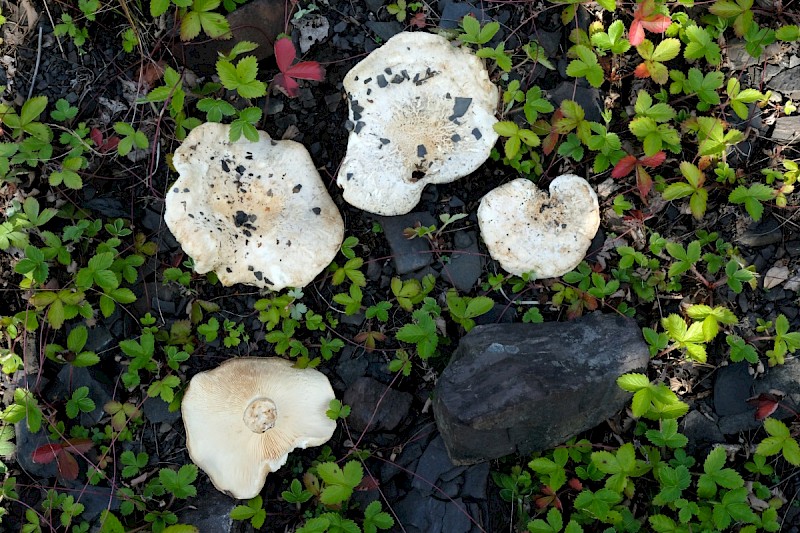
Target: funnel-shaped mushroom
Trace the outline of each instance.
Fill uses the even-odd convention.
[[[311,282],[334,258],[342,242],[344,231],[343,222],[337,208],[330,197],[306,149],[294,141],[274,141],[264,132],[259,132],[261,138],[256,144],[243,139],[234,143],[229,142],[229,125],[206,123],[191,131],[174,155],[173,163],[180,176],[166,195],[165,221],[185,252],[193,258],[195,272],[202,273],[214,270],[224,285],[242,283],[278,290],[287,286],[302,287]]]
[[[558,277],[574,269],[584,257],[599,226],[600,221],[598,199],[590,184],[582,178],[569,174],[557,177],[550,183],[549,194],[539,189],[529,180],[520,178],[492,190],[482,198],[478,211],[478,219],[482,237],[493,259],[497,260],[506,271],[516,275],[531,272],[538,278]]]
[[[216,488],[240,499],[248,499],[256,496],[264,485],[267,474],[276,470],[286,462],[289,453],[294,449],[321,445],[330,439],[337,425],[326,414],[329,404],[335,397],[327,377],[317,370],[293,368],[292,362],[278,358],[239,358],[227,361],[215,369],[194,375],[183,398],[181,409],[186,432],[187,449],[193,462],[206,472]]]
[[[499,89],[491,83],[482,61],[468,50],[452,46],[445,38],[433,34],[404,32],[397,34],[359,63],[347,74],[343,82],[349,101],[349,119],[346,125],[350,131],[346,155],[336,181],[344,190],[344,199],[358,208],[381,215],[398,215],[408,213],[418,202],[425,185],[451,182],[476,170],[488,157],[498,137],[493,129]]]

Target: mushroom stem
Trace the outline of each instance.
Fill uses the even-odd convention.
[[[246,426],[254,433],[264,433],[275,425],[277,417],[277,409],[276,404],[269,398],[263,397],[259,397],[252,400],[245,409],[243,416],[243,420]]]

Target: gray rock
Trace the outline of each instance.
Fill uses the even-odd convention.
[[[792,115],[794,116],[786,116],[777,118],[774,125],[774,128],[770,137],[774,142],[793,144],[800,141],[800,116]]]
[[[237,500],[215,489],[210,482],[204,480],[198,483],[198,494],[194,499],[190,499],[187,506],[179,513],[179,522],[197,527],[200,532],[228,533],[237,530],[230,515],[234,507],[243,502]]]
[[[800,359],[788,359],[785,364],[769,368],[763,378],[752,381],[752,388],[749,397],[757,396],[772,391],[779,391],[785,394],[780,403],[793,407],[800,405]],[[763,423],[755,419],[755,407],[747,405],[747,410],[739,413],[721,417],[719,421],[719,428],[726,435],[759,428]],[[785,419],[795,416],[790,412],[784,409],[778,409],[771,417]]]
[[[33,452],[40,447],[50,443],[47,432],[41,430],[35,434],[31,434],[27,427],[26,422],[23,420],[15,425],[16,433],[16,446],[15,459],[21,469],[31,476],[37,478],[51,478],[57,476],[57,466],[55,461],[45,464],[33,463],[32,458]]]
[[[85,520],[90,522],[100,515],[102,511],[107,509],[112,511],[119,510],[121,502],[116,496],[113,490],[107,487],[87,485],[83,482],[68,491],[59,491],[74,496],[76,503],[84,504],[84,510],[80,517],[81,520]]]
[[[599,90],[594,88],[588,88],[575,85],[573,81],[563,81],[554,89],[548,92],[553,105],[558,108],[563,100],[574,100],[585,110],[585,119],[591,121],[602,122],[603,99]]]
[[[337,359],[336,372],[345,384],[345,388],[349,387],[357,378],[365,375],[369,362],[367,358],[359,355],[355,351],[351,346],[346,346]]]
[[[485,23],[491,20],[482,9],[465,2],[459,2],[452,0],[443,0],[440,2],[441,14],[439,26],[446,29],[451,29],[459,27],[460,21],[467,15],[471,15],[479,21]]]
[[[390,217],[377,217],[382,227],[391,251],[397,275],[403,275],[425,267],[431,263],[433,258],[428,241],[422,238],[409,239],[402,233],[404,229],[420,224],[426,226],[436,225],[436,220],[429,212],[420,212]]]
[[[409,494],[393,507],[397,514],[398,520],[406,533],[470,533],[473,529],[472,519],[477,521],[476,517],[472,517],[469,509],[460,498],[444,501],[426,496],[413,489]]]
[[[438,436],[432,440],[423,453],[417,465],[416,474],[412,481],[412,487],[424,495],[433,495],[441,498],[440,490],[450,497],[458,496],[461,484],[455,484],[458,489],[451,491],[443,490],[443,482],[452,481],[465,472],[466,466],[455,466],[450,462],[442,437]]]
[[[749,372],[749,363],[737,363],[720,368],[714,384],[714,410],[718,416],[724,416],[741,413],[750,409],[746,401],[751,395],[751,387],[753,379]]]
[[[477,327],[464,337],[436,386],[433,405],[437,424],[454,464],[470,464],[497,458],[515,452],[526,454],[533,451],[549,449],[598,424],[624,407],[631,396],[616,385],[616,379],[622,374],[645,368],[649,360],[648,350],[634,321],[619,316],[594,313],[574,321],[537,324],[497,324]]]
[[[89,330],[89,335],[84,350],[89,351],[93,351],[99,355],[107,349],[112,347],[115,343],[115,339],[109,330],[104,325],[97,325]]]
[[[344,403],[351,406],[351,412],[348,418],[348,423],[353,430],[360,432],[368,429],[372,431],[393,431],[406,416],[411,406],[412,397],[409,393],[397,391],[370,377],[360,377],[344,393]]]
[[[736,243],[742,245],[752,247],[761,247],[781,242],[783,239],[783,235],[780,224],[775,218],[768,216],[763,219],[750,225],[746,231],[735,239]]]
[[[399,22],[395,21],[382,22],[380,21],[367,21],[366,26],[378,37],[384,41],[388,40],[395,35],[403,31],[403,27]]]
[[[179,410],[172,412],[169,411],[169,404],[160,398],[156,397],[157,398],[147,398],[143,405],[143,412],[148,421],[154,424],[158,424],[165,423],[172,424],[178,420],[180,416]]]
[[[443,266],[442,277],[453,285],[459,292],[467,292],[471,290],[482,273],[482,257],[477,242],[477,233],[473,231],[459,231],[454,234],[454,245],[455,251],[450,256],[450,261]]]
[[[686,448],[688,453],[693,454],[696,450],[708,448],[715,444],[725,442],[725,437],[715,421],[711,420],[696,410],[691,410],[682,420],[682,433],[689,439]]]
[[[69,399],[74,391],[80,387],[86,386],[89,391],[88,397],[95,403],[95,409],[89,413],[81,412],[79,420],[82,425],[89,427],[99,422],[105,415],[103,407],[106,403],[112,400],[112,388],[106,377],[94,369],[86,367],[76,367],[66,364],[61,369],[58,374],[59,385],[55,386],[52,394],[57,397]]]
[[[780,92],[785,96],[792,99],[796,99],[800,98],[800,66],[797,67],[786,69],[781,72],[772,78],[767,82],[767,86],[772,89]]]

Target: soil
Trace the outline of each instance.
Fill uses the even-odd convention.
[[[80,110],[72,124],[98,129],[104,140],[114,136],[112,125],[118,121],[136,122],[151,141],[150,148],[123,159],[110,151],[98,154],[81,174],[86,185],[79,191],[48,187],[35,172],[17,185],[5,184],[0,191],[5,201],[19,191],[47,199],[48,205],[70,205],[91,218],[123,218],[158,245],[158,254],[144,266],[133,289],[140,298],[129,313],[116,312],[109,318],[95,317],[92,339],[104,361],[85,378],[117,399],[130,399],[117,378],[121,372],[117,342],[139,334],[138,318],[148,311],[167,327],[187,318],[187,307],[199,300],[220,304],[219,318],[243,323],[250,339],[231,349],[218,342],[201,345],[180,370],[186,379],[235,355],[271,355],[273,350],[252,306],[263,294],[247,286],[223,287],[204,282],[205,276],[193,275],[190,290],[162,280],[163,269],[180,265],[186,257],[163,224],[163,197],[176,175],[169,168],[169,156],[179,144],[174,125],[161,103],[140,102],[147,91],[160,84],[160,71],[167,65],[182,71],[187,84],[199,90],[215,73],[206,65],[187,66],[187,57],[201,54],[202,40],[179,48],[172,19],[133,13],[147,48],[126,54],[119,45],[126,18],[116,3],[109,3],[89,26],[90,37],[80,51],[69,38],[54,36],[53,24],[64,10],[75,12],[65,2],[23,2],[14,6],[4,1],[3,13],[16,22],[4,43],[14,68],[3,68],[6,100],[20,105],[29,93],[47,96],[51,104],[62,97]],[[354,64],[403,27],[378,1],[317,3],[317,14],[327,19],[329,30],[321,42],[312,45],[302,59],[319,62],[326,68],[323,82],[303,82],[297,99],[275,92],[255,102],[265,113],[258,127],[277,139],[290,138],[306,145],[345,221],[346,235],[359,238],[356,253],[365,260],[364,302],[392,300],[390,281],[396,274],[392,248],[380,227],[385,221],[347,205],[334,180],[347,145],[347,102],[343,99],[342,78]],[[418,448],[417,460],[437,432],[427,403],[438,373],[444,368],[462,332],[450,322],[440,356],[414,368],[408,379],[388,371],[387,364],[399,347],[394,342],[369,352],[353,339],[373,324],[342,315],[334,335],[348,343],[342,354],[321,365],[339,396],[362,374],[411,396],[409,412],[392,431],[338,432],[329,444],[334,458],[346,457],[355,443],[374,454],[375,479],[405,450]],[[796,269],[800,240],[794,208],[768,212],[763,223],[753,226],[740,210],[724,202],[727,193],[712,194],[707,216],[699,224],[677,203],[640,205],[639,221],[605,217],[587,259],[597,272],[612,267],[613,236],[626,232],[632,242],[651,231],[668,239],[684,242],[699,230],[718,231],[722,239],[739,245],[743,259],[762,273],[781,261]],[[559,19],[560,10],[538,2],[492,2],[469,10],[501,23],[503,29],[495,39],[511,49],[534,38],[561,58],[571,26],[587,27],[593,15],[583,8],[566,29]],[[449,185],[429,186],[415,211],[432,215],[466,213],[454,230],[477,230],[476,207],[484,194],[518,175],[500,162],[490,160],[476,172]],[[735,305],[745,330],[753,330],[757,318],[786,314],[795,330],[800,326],[796,290],[747,290],[737,296],[725,286],[710,290],[699,285],[681,293],[686,300]],[[188,464],[182,424],[155,399],[142,398],[136,390],[130,398],[142,405],[149,420],[135,436],[136,448],[150,453],[150,467]],[[263,495],[269,519],[268,531],[284,531],[298,525],[298,512],[279,498],[282,491],[320,454],[318,449],[295,452],[283,470],[270,475]],[[700,411],[714,405],[714,371],[725,358],[723,346],[714,346],[707,365],[656,365],[656,372],[669,368],[674,387]],[[543,159],[544,174],[538,185],[544,188],[553,177],[569,172],[588,177],[594,187],[615,190],[600,196],[603,212],[607,214],[616,193],[634,197],[633,182],[610,183],[608,173],[594,175],[589,156],[577,163],[554,153]],[[466,295],[490,295],[499,305],[480,322],[520,320],[517,303],[481,286],[500,270],[479,243],[484,272]],[[456,231],[445,231],[431,245],[432,264],[405,277],[435,274],[437,299],[455,282],[442,272],[456,247]],[[737,172],[757,174],[777,147],[769,138],[770,127],[763,123],[751,127],[747,154],[738,156]],[[571,87],[618,110],[626,106],[641,85],[622,64],[612,83],[596,94],[579,84]],[[41,357],[18,382],[36,386],[45,400],[58,405],[61,367]],[[13,273],[14,257],[0,253],[0,283],[8,315],[27,308],[25,291],[13,290],[20,277]],[[490,481],[485,501],[487,515],[479,519],[485,532],[507,530],[513,514]],[[327,271],[303,291],[305,305],[318,313],[331,312],[333,295],[339,292]],[[509,76],[552,92],[567,80],[563,58],[556,74],[528,64]],[[52,480],[16,465],[20,500],[34,506]],[[638,325],[653,327],[661,317],[680,310],[680,297],[649,304],[634,300]],[[465,4],[444,0],[425,3],[425,27],[446,26],[442,13],[460,13]],[[555,279],[532,283],[523,298],[547,303]],[[611,441],[619,427],[612,423],[595,429],[589,436],[595,442]],[[539,305],[545,320],[568,320],[564,307]],[[6,521],[10,530],[18,530],[25,508],[13,505]],[[260,61],[260,79],[271,79],[278,71],[272,57]],[[411,487],[407,479],[385,488],[398,502]],[[410,319],[405,312],[392,315],[386,329],[399,327]],[[37,345],[60,340],[61,333],[45,329]],[[795,146],[779,146],[787,160],[799,158]],[[519,460],[512,458],[491,464],[494,471]],[[70,274],[59,270],[53,283],[66,283]],[[72,488],[91,493],[94,488],[80,483]],[[39,15],[36,22],[25,19],[26,10]],[[284,1],[275,1],[269,9],[285,9]],[[195,501],[180,516],[191,518]],[[288,27],[296,43],[301,37],[298,30]],[[242,107],[233,94],[226,95],[235,106]],[[238,530],[251,530],[247,523],[236,523]],[[495,81],[509,75],[493,70]]]

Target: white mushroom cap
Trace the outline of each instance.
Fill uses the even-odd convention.
[[[600,221],[598,200],[595,192],[587,181],[575,175],[568,174],[557,177],[550,183],[549,194],[539,189],[528,179],[520,178],[503,185],[491,191],[482,198],[478,211],[478,220],[482,236],[492,258],[498,261],[503,269],[515,275],[531,272],[538,278],[558,277],[574,269],[583,259],[599,226]]]
[[[280,358],[238,358],[227,361],[215,369],[194,375],[182,401],[181,411],[186,431],[187,448],[192,461],[205,471],[217,489],[240,499],[254,498],[262,489],[267,475],[282,466],[293,449],[320,445],[331,439],[337,423],[327,417],[326,412],[335,396],[327,377],[318,370],[294,368],[291,362]]]
[[[493,130],[499,90],[491,82],[482,61],[466,49],[454,47],[444,37],[422,32],[404,32],[396,35],[356,65],[346,76],[343,83],[349,100],[349,135],[347,151],[336,181],[344,190],[344,200],[361,209],[385,216],[407,214],[418,202],[425,185],[451,182],[476,170],[489,156],[498,136]]]
[[[326,189],[306,149],[300,144],[290,140],[274,141],[264,132],[259,132],[260,140],[255,144],[243,138],[233,144],[229,140],[230,125],[206,123],[194,128],[174,154],[173,163],[180,176],[166,195],[165,221],[185,252],[194,259],[194,270],[199,273],[215,270],[223,285],[242,283],[278,290],[288,286],[301,287],[311,282],[334,258],[343,240],[344,230],[342,218]]]

